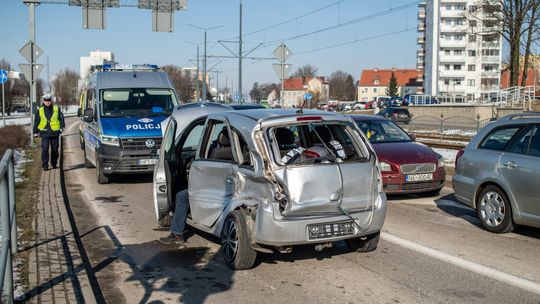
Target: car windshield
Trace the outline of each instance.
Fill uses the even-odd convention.
[[[272,128],[268,130],[268,134],[276,163],[280,165],[325,163],[362,161],[367,158],[367,151],[363,151],[353,143],[352,135],[353,129],[344,124],[332,123],[302,123]]]
[[[356,122],[359,127],[369,139],[371,143],[384,143],[407,142],[412,141],[408,134],[404,131],[392,121],[384,120],[372,120],[370,121],[358,121]]]
[[[132,89],[109,89],[101,90],[101,115],[105,117],[154,116],[170,115],[173,109],[178,103],[174,91],[170,89],[130,88]]]

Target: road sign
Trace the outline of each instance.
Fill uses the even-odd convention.
[[[29,62],[31,62],[32,46],[32,42],[27,42],[19,51],[20,54]],[[34,54],[34,61],[35,61],[40,57],[43,52],[34,42],[33,48]]]
[[[307,100],[311,100],[313,96],[311,93],[305,93],[304,95],[304,99]]]
[[[0,69],[0,84],[3,84],[7,82],[8,78],[7,71],[2,69]]]
[[[19,64],[19,68],[20,68],[22,73],[25,75],[26,79],[30,80],[31,82],[31,65],[29,64]],[[34,79],[38,79],[37,78],[42,70],[43,70],[43,65],[41,64],[34,64]]]
[[[287,78],[292,66],[291,64],[273,64],[273,68],[275,72],[279,79],[281,79],[282,76],[285,78]],[[282,70],[282,65],[284,70],[283,73],[283,75],[282,75],[281,68]]]
[[[287,47],[285,44],[281,43],[274,51],[273,53],[275,57],[276,58],[281,61],[286,61],[292,54],[292,53]]]

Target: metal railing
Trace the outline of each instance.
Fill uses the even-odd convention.
[[[475,134],[482,128],[491,121],[496,120],[496,117],[482,120],[479,114],[475,118],[463,116],[453,116],[445,117],[442,113],[439,117],[428,115],[424,115],[413,117],[406,128],[411,131],[422,131],[422,130],[434,132],[439,134],[450,133],[448,134],[464,132],[471,135]]]
[[[15,187],[14,164],[14,150],[8,149],[5,153],[0,163],[0,226],[2,239],[1,242],[0,267],[0,286],[2,286],[2,303],[13,303],[14,296],[13,293],[13,277],[12,256],[18,252],[17,247],[17,230],[15,206]]]

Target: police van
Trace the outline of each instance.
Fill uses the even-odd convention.
[[[178,103],[175,91],[167,74],[159,70],[156,65],[102,65],[92,67],[92,72],[81,94],[79,116],[81,116],[80,135],[81,147],[84,152],[85,168],[96,167],[97,182],[101,184],[108,183],[111,174],[152,173],[157,160],[162,137],[161,122],[169,116]]]

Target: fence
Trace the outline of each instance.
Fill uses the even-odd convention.
[[[5,153],[0,163],[0,226],[2,239],[1,242],[0,267],[0,284],[3,288],[2,295],[4,299],[3,303],[13,303],[13,277],[12,256],[17,253],[17,229],[15,211],[15,189],[14,166],[14,150],[8,149]]]
[[[474,118],[463,116],[453,116],[445,117],[442,113],[439,117],[435,116],[425,115],[413,117],[406,128],[412,131],[438,132],[440,134],[458,134],[462,133],[470,135],[477,133],[479,129],[483,128],[487,124],[495,119],[495,118],[481,120],[479,114]]]

